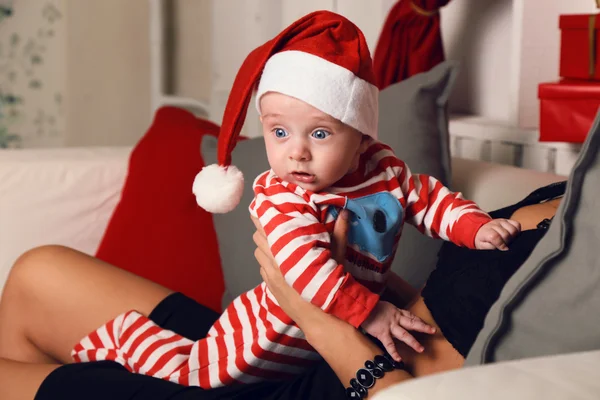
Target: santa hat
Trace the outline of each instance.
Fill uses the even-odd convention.
[[[224,213],[231,211],[240,201],[243,191],[243,175],[231,162],[231,154],[237,142],[252,94],[258,83],[256,105],[260,113],[260,97],[267,92],[278,92],[301,100],[365,134],[375,138],[377,134],[378,96],[371,56],[363,34],[352,22],[337,14],[327,11],[318,11],[307,15],[292,24],[273,39],[252,51],[244,61],[236,77],[226,105],[218,141],[218,164],[206,166],[195,178],[193,189],[198,204],[209,212]]]

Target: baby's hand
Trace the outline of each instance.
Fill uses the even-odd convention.
[[[425,333],[431,334],[435,333],[435,329],[410,312],[405,310],[399,309],[389,302],[379,301],[369,316],[361,326],[366,332],[375,337],[381,342],[387,351],[397,362],[401,361],[394,342],[395,338],[405,343],[416,351],[423,352],[423,346],[406,330],[408,329]]]
[[[506,219],[494,219],[481,227],[477,233],[475,239],[475,245],[476,249],[493,250],[493,249],[504,250],[502,251],[508,250],[508,244],[520,233],[521,229],[520,223],[514,220]]]

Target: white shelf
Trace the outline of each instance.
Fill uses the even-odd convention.
[[[560,142],[539,142],[539,129],[523,129],[502,121],[498,121],[483,117],[474,115],[450,115],[449,128],[451,136],[457,136],[474,139],[482,141],[500,141],[505,143],[509,143],[523,145],[532,145],[543,148],[561,149],[575,151],[579,151],[581,145],[579,144]]]
[[[473,115],[451,115],[449,124],[451,151],[453,155],[459,157],[493,162],[510,165],[563,175],[568,175],[578,157],[581,148],[581,144],[557,142],[538,142],[539,132],[535,129],[524,129],[513,126],[507,123]]]

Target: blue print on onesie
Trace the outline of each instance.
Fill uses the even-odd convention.
[[[399,232],[403,222],[403,209],[398,199],[388,192],[381,192],[354,199],[347,199],[345,207],[350,211],[350,230],[348,236],[348,244],[356,246],[361,252],[370,254],[379,262],[383,263],[392,255],[396,236]],[[331,208],[329,212],[336,220],[339,214],[337,209]]]

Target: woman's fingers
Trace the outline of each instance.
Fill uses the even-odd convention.
[[[380,338],[379,339],[381,343],[384,347],[389,355],[397,362],[401,362],[401,358],[398,352],[392,336],[388,333],[384,337]]]
[[[349,211],[345,209],[340,212],[340,213],[334,225],[332,236],[331,250],[332,256],[339,264],[343,264],[345,260],[345,256],[347,245],[347,238],[350,226],[349,221]]]
[[[257,230],[258,231],[263,235],[266,237],[266,235],[263,228],[258,219],[252,216],[251,215],[251,219],[255,226]]]
[[[436,329],[426,323],[420,318],[406,310],[401,310],[401,315],[398,322],[400,326],[406,329],[420,332],[430,334],[436,333]]]
[[[257,247],[255,250],[254,255],[260,266],[260,273],[263,279],[273,294],[274,292],[281,293],[285,288],[286,283],[274,257],[273,256],[263,229],[259,222],[256,218],[252,217],[252,220],[258,230],[253,233],[253,239]]]
[[[280,295],[282,288],[285,283],[283,277],[280,272],[277,268],[273,263],[272,258],[264,252],[258,247],[253,254],[260,265],[260,273],[263,279],[270,291],[276,295],[277,298]]]
[[[253,240],[257,247],[268,254],[270,253],[270,250],[266,237],[256,230],[253,235]]]
[[[424,350],[423,346],[405,329],[398,324],[394,324],[391,328],[391,332],[394,337],[398,340],[404,343],[416,351],[420,353]]]
[[[256,248],[254,252],[255,259],[256,259],[260,266],[260,272],[264,279],[265,278],[265,274],[267,274],[267,270],[266,269],[271,265],[270,261],[268,257],[260,248]]]
[[[257,219],[251,216],[252,221],[257,229],[253,235],[253,240],[257,247],[265,254],[263,254],[270,262],[274,262],[274,259],[270,250],[266,236],[262,227]],[[257,261],[259,261],[257,257]],[[255,255],[256,258],[256,252]]]

